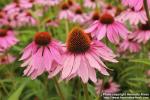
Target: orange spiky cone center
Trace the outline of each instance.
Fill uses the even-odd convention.
[[[72,0],[68,0],[67,2],[69,6],[72,6],[74,4]]]
[[[75,11],[76,14],[82,14],[82,12],[81,8],[77,8]]]
[[[91,2],[95,2],[95,0],[91,0]]]
[[[113,8],[112,5],[108,5],[106,8],[108,9],[112,9]]]
[[[61,9],[64,10],[68,10],[69,8],[69,6],[66,2],[62,4]]]
[[[51,41],[51,35],[47,32],[38,32],[37,34],[36,32],[34,39],[35,43],[41,46],[45,46],[49,44]]]
[[[13,0],[14,3],[19,4],[19,0]]]
[[[32,15],[29,11],[28,13],[27,11],[26,16],[32,16]]]
[[[3,18],[5,13],[2,11],[0,11],[0,18]]]
[[[104,24],[112,24],[114,21],[114,19],[112,15],[108,13],[104,13],[100,18],[100,22]]]
[[[92,16],[92,20],[95,20],[93,21],[98,20],[100,19],[100,15],[98,11],[95,11]]]
[[[35,0],[29,0],[29,2],[33,3]]]
[[[1,29],[0,30],[0,37],[3,37],[7,35],[7,30]]]
[[[69,34],[68,36],[67,43],[67,47],[68,51],[72,52],[73,53],[85,53],[88,49],[89,51],[91,41],[88,35],[80,28],[76,27],[77,28],[73,28]]]

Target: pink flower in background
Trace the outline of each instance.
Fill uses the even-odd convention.
[[[140,11],[136,11],[133,9],[127,9],[127,10],[123,12],[118,16],[117,17],[116,19],[119,21],[123,22],[128,21],[129,21],[130,24],[135,25],[139,24],[140,23],[145,24],[148,19],[147,20],[146,14],[144,10],[145,9],[138,10]]]
[[[103,8],[105,5],[105,4],[104,0],[84,0],[84,2],[83,6],[88,8],[95,9],[97,5],[97,8],[101,8],[99,7]]]
[[[7,16],[6,18],[6,14],[3,10],[1,11],[0,9],[0,26],[7,25],[8,23]]]
[[[132,7],[137,11],[141,9],[144,5],[144,3],[143,5],[144,0],[122,0],[122,4],[126,6],[128,6],[132,8]],[[150,4],[150,0],[147,0],[148,6]]]
[[[61,66],[62,67],[62,71],[61,78],[62,80],[67,79],[65,80],[70,80],[70,79],[75,77],[78,76],[81,78],[84,83],[87,83],[89,79],[95,82],[97,81],[96,74],[95,68],[96,69],[102,74],[105,75],[109,75],[109,73],[107,71],[108,68],[106,66],[102,61],[102,59],[112,62],[117,62],[116,58],[115,60],[116,55],[114,55],[112,51],[105,45],[102,42],[98,41],[91,41],[89,37],[86,33],[84,33],[82,29],[78,28],[74,28],[69,34],[67,41],[67,47],[63,55],[62,62],[63,62]]]
[[[32,8],[34,3],[35,3],[36,0],[19,0],[20,2],[19,3],[20,7],[24,9],[28,9]]]
[[[22,24],[22,26],[27,25],[36,25],[37,22],[36,21],[32,16],[30,12],[24,12],[20,13],[17,17],[18,23]]]
[[[133,40],[135,39],[131,37],[133,36],[128,36],[128,38],[123,41],[123,42],[119,44],[119,48],[118,51],[120,52],[124,52],[128,50],[129,50],[130,53],[136,53],[140,51],[141,49],[141,48],[140,44]]]
[[[52,38],[48,32],[38,32],[40,33],[36,33],[35,36],[34,41],[30,44],[23,50],[23,56],[19,59],[24,61],[24,63],[20,66],[23,67],[27,67],[24,71],[24,75],[29,76],[33,79],[34,79],[38,76],[45,72],[52,73],[57,69],[57,65],[62,64],[60,63],[61,59],[61,52],[62,54],[61,44],[57,41],[53,39]]]
[[[7,26],[13,27],[13,28],[22,26],[22,24],[24,24],[19,22],[17,17],[21,14],[19,13],[15,13],[9,16],[9,15],[4,16],[6,17],[3,19],[8,21],[5,23],[3,24]]]
[[[10,18],[6,19],[9,21],[6,23],[6,25],[7,25],[14,28],[19,27],[23,26],[22,25],[22,23],[19,23],[17,19],[16,18],[12,19],[8,19]],[[5,25],[5,24],[4,24],[4,25]]]
[[[147,76],[150,76],[150,70],[147,70],[146,73]]]
[[[17,13],[13,15],[10,16],[6,15],[2,20],[3,20],[3,25],[9,26],[14,28],[23,26],[28,25],[35,25],[36,23],[36,21],[29,12],[24,12],[26,11],[18,13]]]
[[[73,13],[69,8],[69,5],[67,3],[63,3],[61,7],[61,11],[59,13],[59,17],[58,15],[59,19],[68,19],[68,20],[72,19],[74,14]]]
[[[46,0],[46,5],[51,6],[53,6],[59,4],[61,0]]]
[[[40,5],[45,6],[47,2],[46,1],[48,0],[19,0],[19,4],[21,8],[26,9],[30,9],[31,8],[35,5]]]
[[[95,9],[96,7],[96,0],[84,0],[84,7]]]
[[[18,41],[14,35],[14,32],[11,30],[0,29],[0,52],[3,52],[8,49],[12,46],[16,44]]]
[[[97,83],[95,84],[95,88],[96,92],[98,95],[102,92],[103,93],[116,93],[120,91],[120,85],[116,84],[118,83],[113,82],[112,78],[110,78],[108,82],[104,83],[102,82],[104,81],[99,79]],[[103,84],[104,84],[104,85],[103,86]]]
[[[76,10],[74,9],[81,6],[76,2],[74,1],[76,0],[67,0],[68,5],[71,10]]]
[[[3,54],[5,55],[0,55],[0,65],[3,64],[8,64],[13,63],[16,59],[16,57],[10,54]]]
[[[100,12],[96,10],[92,12],[91,12],[88,14],[86,15],[90,17],[87,17],[87,21],[84,23],[86,23],[85,26],[87,27],[91,25],[92,24],[94,23],[92,22],[99,21],[100,17]]]
[[[107,13],[104,13],[100,18],[100,20],[94,22],[84,31],[87,33],[91,33],[92,35],[93,36],[94,36],[99,40],[103,39],[106,35],[108,39],[108,40],[113,43],[118,44],[119,44],[120,39],[119,36],[123,38],[124,40],[127,36],[127,35],[129,32],[125,26],[121,23],[117,21],[116,22],[114,18],[111,14]]]
[[[149,39],[150,41],[150,25],[147,24],[149,23],[140,25],[139,29],[132,34],[134,35],[132,35],[135,41],[137,41],[139,43],[144,43],[144,44],[148,42]]]
[[[16,18],[23,10],[21,9],[18,3],[14,2],[13,3],[6,5],[2,10],[3,14],[4,13],[2,17],[0,19],[0,23],[2,23],[2,25],[14,27],[19,26]]]
[[[72,21],[78,23],[83,24],[88,18],[88,16],[84,13],[82,12],[81,8],[77,8],[75,11],[75,13],[72,20],[74,20]]]
[[[46,26],[50,26],[57,27],[59,26],[59,21],[57,20],[53,20],[49,19],[48,21],[47,19]]]
[[[20,5],[18,3],[14,2],[11,3],[7,5],[3,8],[3,11],[6,12],[7,15],[10,16],[14,15],[15,14],[20,12],[21,10]]]
[[[112,6],[113,5],[105,5],[107,6],[103,7],[102,12],[106,13],[104,12],[106,12],[112,15],[112,16],[116,16],[115,15],[117,11],[117,8]]]

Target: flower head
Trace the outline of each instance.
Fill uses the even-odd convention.
[[[95,69],[96,69],[104,75],[109,75],[109,73],[107,71],[108,68],[106,66],[102,61],[101,59],[103,59],[112,62],[118,62],[114,59],[115,57],[115,56],[112,51],[101,42],[97,41],[92,41],[88,35],[80,28],[77,27],[72,29],[68,36],[67,42],[67,46],[62,59],[62,69],[61,80],[66,79],[68,80],[76,76],[79,76],[85,84],[86,83],[87,83],[89,79],[95,82],[97,81],[96,76],[96,74]],[[99,58],[100,56],[100,60]]]
[[[73,13],[69,8],[68,2],[67,4],[66,2],[62,4],[61,7],[61,11],[59,13],[59,19],[69,19],[70,20],[73,16],[74,14]]]
[[[47,0],[46,3],[46,5],[50,6],[54,6],[60,3],[61,0]]]
[[[0,29],[0,44],[1,42],[0,47],[0,51],[3,52],[8,49],[12,46],[16,44],[18,41],[14,35],[14,32],[12,30]]]
[[[122,4],[126,6],[128,6],[135,9],[137,11],[138,11],[144,6],[143,2],[145,1],[143,0],[122,0]],[[150,0],[147,0],[148,6],[150,4]]]
[[[24,63],[20,66],[24,67],[27,66],[27,67],[24,72],[24,75],[30,76],[33,80],[34,79],[38,76],[45,72],[48,72],[50,74],[55,72],[57,68],[57,64],[58,65],[60,64],[61,54],[62,53],[61,44],[57,41],[53,39],[52,38],[48,32],[40,32],[35,34],[34,41],[30,44],[24,49],[22,57],[19,59],[24,61]]]
[[[16,57],[10,54],[2,54],[4,55],[0,55],[0,65],[3,64],[9,64],[15,61],[16,59]]]
[[[140,28],[134,32],[133,35],[134,40],[138,42],[139,43],[144,43],[144,44],[148,42],[149,39],[150,41],[150,26],[147,22],[146,24],[142,24],[138,27]]]
[[[73,10],[78,7],[81,6],[76,2],[74,1],[76,0],[67,0],[67,2],[71,10]]]
[[[90,33],[99,40],[103,39],[106,35],[108,39],[108,40],[113,43],[118,44],[120,40],[119,36],[125,39],[127,36],[127,35],[129,32],[125,26],[121,23],[115,20],[113,16],[112,15],[108,13],[105,13],[101,15],[99,19],[99,20],[94,21],[92,24],[93,25],[88,26],[90,27],[85,30],[87,32],[85,33]]]
[[[83,53],[87,51],[90,47],[90,45],[91,41],[89,36],[84,33],[83,30],[79,29],[75,29],[73,30],[69,33],[69,34],[67,42],[67,50],[74,53]],[[77,40],[79,41],[76,41]]]
[[[140,23],[145,24],[148,19],[147,20],[146,14],[144,9],[141,9],[137,11],[136,12],[134,8],[130,9],[131,8],[127,9],[127,10],[122,12],[119,16],[117,16],[116,20],[117,18],[117,20],[122,22],[129,21],[130,24],[133,25],[138,25]]]
[[[24,9],[28,9],[32,8],[34,3],[35,3],[36,0],[19,0],[20,2],[19,3],[20,7]]]
[[[106,93],[115,93],[120,91],[119,87],[120,89],[120,85],[116,84],[118,83],[113,82],[113,81],[111,77],[108,82],[104,83],[102,82],[104,81],[99,79],[98,82],[94,85],[96,85],[95,89],[97,94],[100,94],[101,92]],[[102,85],[103,84],[105,85]]]
[[[48,19],[46,22],[46,26],[58,27],[59,25],[59,21],[55,19],[54,20]]]
[[[85,24],[86,22],[85,26],[87,26],[87,27],[92,24],[94,23],[92,22],[99,21],[100,17],[100,12],[98,10],[94,10],[94,11],[89,13],[89,14],[86,15],[90,17],[87,17],[87,21],[86,19]]]
[[[84,13],[83,12],[81,9],[82,8],[77,8],[75,11],[73,18],[73,22],[76,22],[82,24],[88,19],[88,16]]]
[[[96,8],[96,0],[84,0],[84,7],[91,8],[93,9]]]
[[[136,53],[140,51],[141,49],[141,48],[140,44],[133,40],[135,39],[131,38],[128,37],[128,38],[124,40],[124,41],[119,44],[119,48],[118,51],[120,52],[124,52],[128,50],[130,53]]]
[[[35,18],[33,18],[32,14],[29,12],[24,12],[20,13],[17,17],[17,23],[21,25],[19,26],[30,25],[36,25],[37,21],[36,22]]]
[[[109,4],[107,5],[104,7],[103,6],[102,12],[107,12],[113,16],[115,16],[116,12],[117,12],[117,8]]]
[[[111,24],[115,21],[114,20],[113,16],[108,13],[103,14],[100,18],[100,22],[103,24]]]
[[[98,11],[95,11],[92,15],[92,20],[95,21],[100,19],[100,15]]]

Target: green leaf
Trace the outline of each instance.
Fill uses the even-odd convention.
[[[96,93],[94,87],[92,85],[88,84],[88,90],[94,98],[95,96],[96,98]]]
[[[21,94],[27,83],[27,80],[25,83],[21,84],[21,85],[16,91],[15,90],[13,94],[9,96],[8,100],[19,100],[19,98]]]
[[[132,60],[128,60],[131,62],[135,62],[144,64],[149,65],[150,65],[150,60],[148,59],[134,59]]]

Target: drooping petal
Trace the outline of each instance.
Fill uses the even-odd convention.
[[[74,63],[74,55],[72,54],[70,55],[68,55],[68,57],[65,61],[63,65],[63,68],[61,78],[63,79],[67,77],[70,73],[73,67]]]

